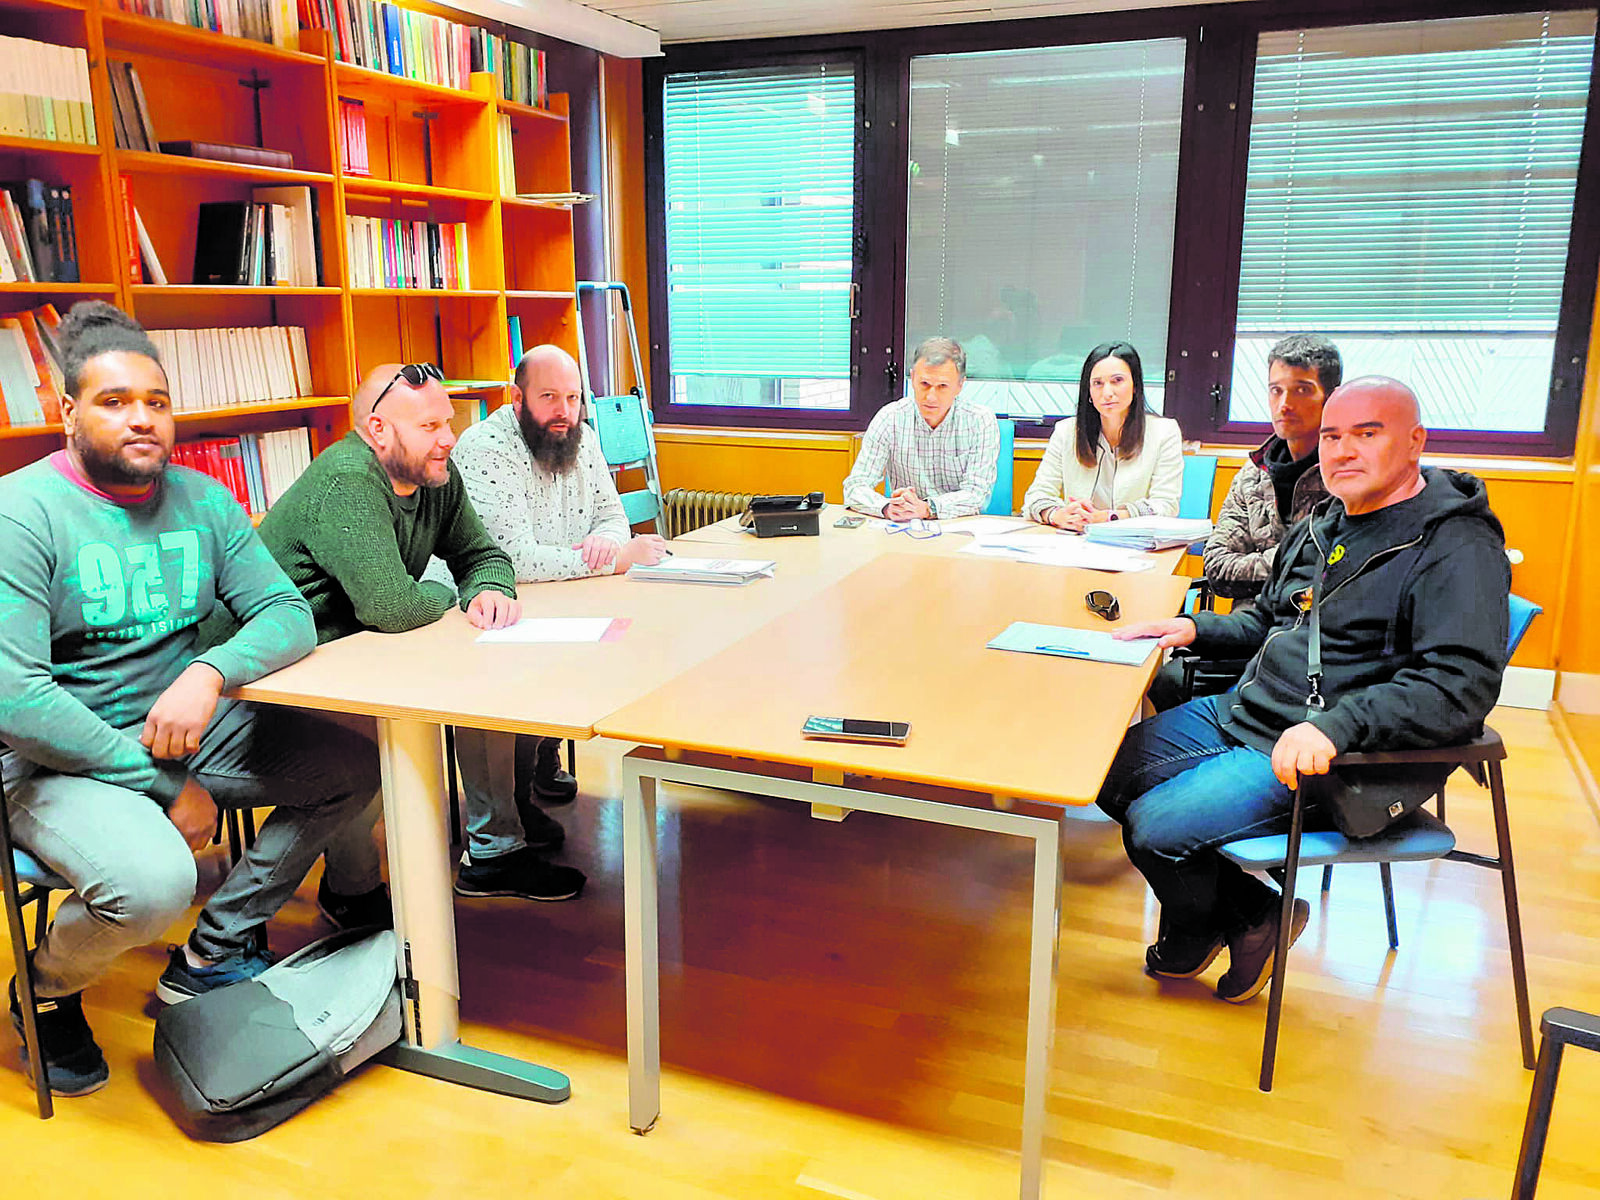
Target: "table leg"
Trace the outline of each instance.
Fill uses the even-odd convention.
[[[659,973],[657,851],[655,814],[657,780],[642,774],[638,760],[623,759],[625,947],[629,1080],[629,1124],[640,1135],[652,1128],[660,1113]]]
[[[441,802],[444,792],[440,726],[425,721],[381,717],[378,726],[386,830],[400,975],[404,996],[404,1040],[385,1054],[383,1061],[422,1074],[512,1096],[555,1103],[570,1097],[570,1081],[557,1071],[461,1044],[458,1035],[458,981],[448,838]]]
[[[1040,828],[1041,822],[1033,821],[1035,850],[1022,1130],[1020,1200],[1037,1200],[1041,1193],[1043,1151],[1050,1058],[1055,1024],[1057,955],[1060,899],[1060,829],[1053,821]]]

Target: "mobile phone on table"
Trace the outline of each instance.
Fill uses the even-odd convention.
[[[815,739],[902,745],[908,740],[910,729],[909,722],[873,720],[833,717],[809,716],[802,727],[802,736]]]
[[[864,523],[866,518],[860,514],[846,513],[833,523],[836,528],[854,529],[860,526]]]

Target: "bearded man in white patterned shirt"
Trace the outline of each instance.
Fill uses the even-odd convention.
[[[864,436],[861,451],[844,483],[844,499],[849,507],[893,520],[956,518],[983,512],[996,480],[1000,430],[994,412],[960,398],[967,363],[961,346],[948,338],[930,338],[919,345],[912,359],[911,395],[889,403],[875,415]],[[888,497],[876,490],[887,477]]]
[[[519,584],[625,573],[632,564],[655,565],[665,554],[665,541],[656,535],[633,536],[595,431],[582,421],[583,388],[577,363],[561,348],[543,344],[528,351],[516,366],[509,403],[464,432],[451,454],[473,506],[489,534],[510,558]],[[454,888],[460,895],[561,899],[537,885],[543,873],[528,867],[529,856],[557,851],[565,839],[563,827],[532,803],[532,795],[550,804],[573,799],[577,781],[559,765],[560,740],[464,729],[455,732],[464,797],[469,851]]]

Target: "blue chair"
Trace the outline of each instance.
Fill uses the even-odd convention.
[[[1013,512],[1015,423],[1008,417],[1002,415],[997,417],[999,433],[999,441],[996,478],[987,504],[983,510],[984,514],[1010,516]]]
[[[1185,455],[1183,459],[1183,475],[1178,516],[1185,519],[1209,518],[1218,460],[1215,456],[1195,455]],[[1204,543],[1195,543],[1203,548]]]
[[[53,1114],[53,1104],[38,1033],[36,1000],[31,977],[32,947],[45,935],[49,892],[69,889],[68,883],[12,841],[4,786],[0,783],[0,875],[3,879],[7,917],[13,952],[16,986],[23,1023],[23,1040],[34,1085],[40,1119],[49,1119]],[[25,908],[35,906],[35,926],[30,944],[25,923]]]
[[[1339,754],[1336,766],[1427,764],[1465,768],[1490,794],[1496,830],[1497,855],[1490,856],[1457,849],[1454,835],[1444,822],[1443,783],[1437,798],[1438,815],[1419,810],[1372,838],[1354,839],[1333,831],[1305,832],[1302,793],[1294,793],[1289,834],[1240,839],[1220,847],[1220,853],[1246,870],[1269,873],[1283,885],[1279,941],[1271,986],[1259,1084],[1261,1091],[1271,1091],[1288,953],[1288,940],[1298,867],[1323,865],[1323,890],[1330,888],[1332,866],[1338,863],[1378,863],[1380,870],[1391,951],[1399,947],[1389,864],[1396,862],[1450,859],[1497,870],[1501,875],[1524,1066],[1531,1071],[1535,1061],[1519,911],[1501,764],[1507,753],[1498,733],[1486,726],[1482,735],[1461,745],[1431,749]],[[1508,659],[1542,608],[1513,594],[1509,597]]]

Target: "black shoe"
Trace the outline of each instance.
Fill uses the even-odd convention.
[[[169,964],[157,981],[156,996],[165,1004],[174,1005],[218,989],[255,978],[269,968],[277,960],[268,950],[254,947],[201,967],[190,966],[182,944],[169,946]]]
[[[1158,932],[1158,941],[1147,948],[1145,962],[1146,973],[1163,978],[1186,979],[1197,976],[1207,969],[1220,953],[1226,939],[1220,934],[1205,935],[1181,933],[1170,929],[1164,914]]]
[[[324,917],[339,929],[371,928],[376,929],[393,929],[393,914],[388,887],[381,883],[375,888],[357,895],[345,895],[332,891],[324,876],[318,887],[317,905]]]
[[[523,799],[517,803],[517,811],[524,833],[525,842],[529,848],[553,853],[561,848],[565,840],[565,831],[561,824],[552,818],[530,801]]]
[[[92,1093],[105,1086],[109,1079],[109,1068],[82,1013],[80,993],[54,998],[36,998],[36,1024],[47,1078],[52,1094],[63,1097],[78,1097]],[[12,1021],[20,1038],[23,1032],[23,1020],[14,977],[10,985],[10,1009]],[[27,1050],[24,1044],[23,1059],[27,1066]]]
[[[506,896],[542,901],[559,901],[575,898],[582,890],[587,878],[575,868],[549,863],[529,849],[520,849],[511,853],[480,861],[468,854],[466,864],[460,868],[454,887],[456,894],[468,897]]]
[[[1217,984],[1216,994],[1218,998],[1234,1003],[1243,1003],[1257,996],[1271,978],[1277,948],[1281,914],[1281,902],[1274,902],[1268,914],[1262,921],[1228,938],[1230,965]],[[1293,945],[1308,923],[1310,907],[1307,901],[1297,898],[1293,902],[1289,945]]]
[[[561,740],[552,737],[543,739],[538,749],[535,768],[532,779],[532,791],[542,802],[550,804],[564,804],[572,801],[577,796],[578,786],[575,777],[561,766]]]

